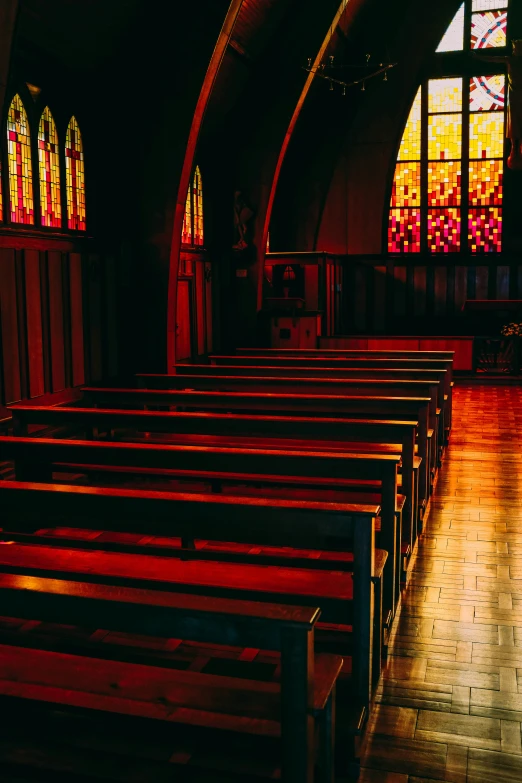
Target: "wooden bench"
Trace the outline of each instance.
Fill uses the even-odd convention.
[[[229,474],[246,481],[266,481],[267,486],[284,478],[288,482],[291,477],[309,479],[311,483],[326,478],[333,484],[336,479],[372,480],[380,482],[381,504],[381,523],[380,546],[389,553],[389,559],[384,575],[383,600],[385,613],[395,614],[400,588],[400,535],[396,522],[397,490],[397,469],[401,457],[392,455],[333,452],[290,451],[167,445],[162,444],[106,442],[6,437],[0,440],[0,459],[14,461],[17,480],[25,481],[52,481],[53,465],[58,464],[62,469],[71,463],[76,471],[83,466],[99,468],[117,466],[130,469],[173,470],[184,471],[185,475],[205,472],[205,477],[210,481],[212,473]]]
[[[416,421],[418,426],[418,455],[421,459],[419,470],[419,496],[421,505],[426,503],[430,493],[431,435],[429,424],[429,412],[430,398],[404,398],[384,396],[369,397],[358,395],[345,396],[300,394],[266,394],[255,392],[230,392],[124,389],[84,387],[85,403],[105,408],[124,407],[135,409],[156,407],[179,408],[184,410],[241,412],[248,411],[253,415],[260,413],[269,415],[289,413],[293,416],[339,417],[373,419],[395,419]]]
[[[169,442],[183,444],[229,446],[289,449],[366,451],[369,444],[382,443],[396,444],[402,457],[401,490],[406,499],[402,518],[402,542],[408,546],[403,553],[406,557],[413,551],[419,530],[425,503],[424,498],[419,511],[419,474],[420,458],[414,455],[416,421],[406,422],[295,417],[246,416],[220,413],[210,414],[146,411],[111,410],[98,408],[42,407],[15,405],[11,408],[13,415],[13,431],[16,436],[27,437],[32,426],[42,425],[72,434],[108,432],[113,437],[128,440],[132,433],[156,433],[169,434]]]
[[[449,432],[451,428],[451,407],[453,380],[453,360],[449,358],[402,358],[398,356],[374,355],[363,351],[357,352],[352,356],[324,356],[320,351],[313,355],[304,355],[300,356],[271,354],[266,356],[250,355],[214,355],[209,358],[212,366],[226,366],[257,367],[262,362],[274,367],[303,369],[308,368],[316,370],[353,369],[430,369],[446,372],[444,384],[444,394],[448,401],[449,413],[449,419],[446,423]],[[416,356],[414,351],[411,356]]]
[[[15,554],[12,546],[0,547],[3,569],[10,565],[14,569],[22,565],[36,577],[54,566],[54,574],[76,573],[80,579],[97,579],[101,570],[119,580],[148,579],[148,584],[171,590],[214,592],[228,597],[249,592],[260,598],[270,595],[277,601],[322,605],[324,622],[334,621],[338,627],[336,649],[341,645],[353,656],[352,674],[344,690],[343,715],[350,708],[349,720],[353,719],[354,706],[358,711],[356,724],[360,726],[369,708],[372,676],[371,651],[381,644],[380,636],[372,643],[372,573],[378,578],[373,549],[375,517],[380,508],[245,498],[225,498],[216,496],[24,483],[0,481],[0,500],[3,510],[4,540],[17,540],[19,527],[35,530],[48,523],[83,528],[145,533],[149,536],[179,536],[185,543],[185,556],[180,559],[179,547],[169,557],[166,548],[155,549],[163,556],[154,558],[146,570],[140,560],[143,556],[115,564],[87,562],[76,554],[51,562],[50,538],[37,537],[47,543],[49,550],[45,558],[32,547],[25,547],[26,554]],[[224,541],[255,542],[261,545],[309,547],[328,551],[328,547],[353,552],[352,562],[343,573],[325,573],[317,577],[309,570],[289,570],[277,575],[264,568],[255,582],[256,568],[230,568],[230,564],[214,564],[210,570],[208,562],[193,562],[196,551],[188,549],[194,540],[213,538]],[[329,649],[333,630],[327,625],[319,630]],[[116,551],[139,552],[139,548],[116,544]],[[376,611],[373,619],[380,620],[380,613]],[[348,636],[347,623],[354,628]]]
[[[445,370],[415,370],[378,368],[374,369],[344,368],[297,368],[230,365],[176,365],[174,375],[146,374],[138,374],[136,377],[138,388],[161,389],[171,389],[182,388],[176,376],[181,375],[186,378],[225,376],[230,377],[237,375],[261,378],[300,378],[309,386],[308,379],[364,381],[372,383],[382,380],[389,384],[387,393],[392,392],[392,380],[403,381],[416,381],[429,384],[431,390],[419,389],[419,394],[432,393],[433,389],[437,388],[437,407],[444,412],[439,418],[438,442],[439,446],[439,467],[441,460],[443,447],[447,439],[448,423],[451,419],[451,395],[445,395]],[[404,386],[399,386],[400,394],[404,394]],[[200,384],[195,384],[193,388],[200,388]],[[435,418],[430,425],[434,426]],[[208,383],[209,388],[213,387]]]
[[[169,388],[181,390],[188,389],[215,391],[236,391],[243,390],[247,392],[301,394],[305,391],[311,395],[333,394],[360,395],[364,394],[370,396],[378,394],[389,396],[430,398],[429,413],[429,427],[434,430],[435,452],[440,431],[444,432],[443,425],[443,409],[438,406],[440,383],[435,377],[424,381],[404,379],[399,380],[386,378],[378,379],[340,378],[318,378],[268,377],[247,376],[242,374],[230,376],[216,376],[211,374],[206,376],[170,375]]]
[[[319,609],[229,600],[126,587],[33,577],[0,573],[0,612],[4,615],[55,622],[77,624],[79,617],[84,623],[108,629],[171,638],[179,637],[223,644],[238,643],[247,647],[260,647],[281,651],[281,686],[242,680],[124,663],[8,646],[0,647],[0,694],[13,700],[91,712],[98,711],[212,728],[281,738],[281,774],[283,781],[310,783],[314,780],[315,750],[315,719],[322,714],[322,747],[320,758],[324,779],[333,783],[333,732],[335,684],[341,663],[339,657],[314,655],[314,627],[319,615]]]

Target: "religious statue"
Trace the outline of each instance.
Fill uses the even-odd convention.
[[[508,85],[508,122],[506,128],[506,136],[511,140],[511,149],[508,161],[509,168],[518,170],[522,170],[522,39],[512,40],[512,54],[507,56],[479,56],[482,61],[501,63],[507,65]]]
[[[235,242],[232,248],[235,251],[244,251],[248,246],[248,223],[254,215],[253,211],[246,203],[243,197],[242,192],[238,190],[234,195],[234,212]]]

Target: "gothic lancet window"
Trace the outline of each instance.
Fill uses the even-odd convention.
[[[61,227],[61,205],[59,149],[57,133],[55,123],[50,111],[47,106],[43,112],[40,120],[38,132],[38,146],[40,189],[41,220],[42,226],[53,227]]]
[[[34,212],[33,189],[30,132],[26,110],[18,94],[13,99],[9,109],[7,122],[8,158],[9,180],[9,202],[10,218],[12,223],[34,224]]]
[[[199,166],[196,166],[193,177],[188,189],[186,201],[182,233],[182,243],[186,245],[201,247],[204,245],[204,223],[202,179]]]
[[[392,187],[388,231],[388,251],[395,254],[416,253],[499,253],[502,248],[502,212],[506,109],[506,82],[504,73],[498,73],[499,65],[474,58],[472,50],[506,47],[509,0],[466,0],[459,9],[438,46],[436,58],[444,57],[443,52],[461,52],[470,59],[466,70],[473,76],[455,76],[454,71],[445,78],[430,79],[419,88],[409,115],[401,142]],[[443,62],[439,62],[438,71],[443,73]]]
[[[65,161],[68,229],[86,231],[85,183],[84,156],[82,139],[79,127],[74,115],[70,121],[67,129],[65,145]]]

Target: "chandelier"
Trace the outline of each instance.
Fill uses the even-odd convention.
[[[383,74],[384,74],[383,81],[388,81],[388,71],[394,67],[397,63],[385,63],[381,62],[375,65],[371,62],[371,55],[366,53],[366,62],[362,64],[345,64],[337,65],[334,55],[330,55],[327,60],[316,65],[312,63],[312,58],[308,58],[307,65],[303,68],[308,73],[321,78],[328,82],[330,91],[334,91],[335,87],[338,86],[342,89],[342,95],[346,95],[347,88],[354,86],[361,85],[361,90],[365,91],[367,82]],[[344,70],[350,69],[358,71],[357,78],[349,80],[342,78]]]

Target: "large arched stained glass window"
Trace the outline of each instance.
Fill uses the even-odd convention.
[[[34,209],[33,190],[30,133],[27,115],[18,93],[13,99],[9,109],[7,123],[9,182],[10,218],[13,223],[34,224]]]
[[[452,76],[428,80],[418,91],[403,134],[394,175],[389,215],[388,251],[392,253],[499,253],[502,248],[502,212],[506,109],[504,73],[494,73],[500,67],[493,62],[488,65],[470,56],[471,76]],[[508,0],[466,0],[459,9],[437,49],[437,58],[444,52],[496,48],[506,46]]]
[[[84,157],[82,139],[79,127],[74,115],[70,121],[67,129],[65,147],[66,182],[68,228],[75,230],[86,230],[85,180]]]
[[[43,226],[54,227],[61,227],[61,205],[60,182],[59,147],[55,123],[50,111],[47,106],[43,112],[40,120],[38,132],[38,145],[40,188],[41,222]]]
[[[199,166],[196,166],[192,180],[187,193],[182,234],[182,243],[187,245],[203,247],[204,243],[204,221],[202,180]]]

